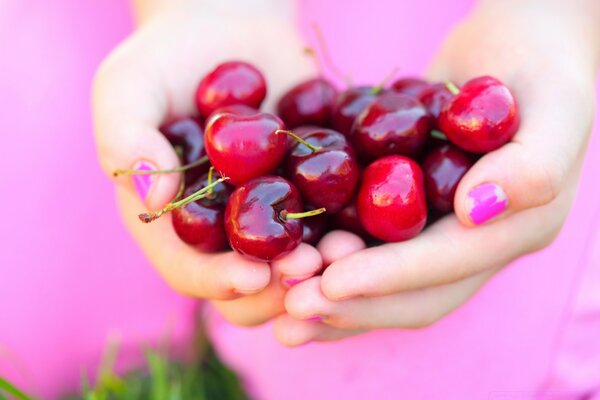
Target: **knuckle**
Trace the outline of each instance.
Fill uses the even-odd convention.
[[[565,178],[567,171],[563,161],[558,158],[544,161],[535,161],[530,163],[529,189],[535,196],[537,200],[535,205],[538,206],[547,204],[554,200],[559,194]]]

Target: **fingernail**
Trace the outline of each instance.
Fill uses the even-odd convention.
[[[310,277],[311,276],[306,276],[308,277],[294,278],[285,278],[283,282],[286,287],[290,288],[293,286],[298,284],[299,283],[304,281]]]
[[[237,288],[236,290],[235,288],[235,293],[242,295],[250,295],[258,293],[263,289],[241,289]]]
[[[145,201],[149,191],[151,187],[155,177],[154,175],[133,175],[133,180],[135,188],[141,200]],[[132,169],[142,171],[152,171],[156,169],[150,164],[146,162],[138,162]]]
[[[474,224],[480,225],[502,213],[507,208],[508,200],[505,192],[499,185],[492,183],[484,183],[472,189],[468,194],[470,212],[470,216]]]
[[[324,318],[321,316],[316,315],[305,319],[307,321],[311,321],[318,322],[323,320]]]

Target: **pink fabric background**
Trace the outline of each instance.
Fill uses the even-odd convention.
[[[2,224],[0,246],[0,374],[49,399],[77,383],[82,369],[93,369],[111,332],[119,332],[126,347],[133,349],[169,333],[176,342],[184,341],[191,331],[193,303],[171,292],[154,272],[121,225],[115,209],[111,184],[103,177],[97,165],[91,132],[88,89],[94,70],[105,54],[132,29],[125,0],[90,2],[71,0],[0,1],[0,104],[1,126],[0,169]],[[259,399],[368,398],[461,398],[518,399],[571,398],[600,389],[600,236],[597,232],[600,220],[600,160],[588,156],[580,190],[571,216],[556,244],[541,253],[524,258],[503,272],[462,309],[439,324],[424,331],[390,331],[373,333],[332,345],[312,344],[296,350],[284,349],[273,340],[270,324],[256,329],[234,328],[211,313],[212,334],[225,358],[240,372]],[[337,63],[360,82],[378,82],[396,64],[404,74],[421,73],[446,32],[469,8],[472,1],[306,1],[301,2],[300,22],[306,33],[309,21],[316,20],[323,29]],[[598,155],[600,144],[597,126],[588,153]]]

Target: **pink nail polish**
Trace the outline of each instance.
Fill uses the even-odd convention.
[[[467,194],[470,201],[470,216],[473,222],[478,225],[482,224],[500,214],[507,208],[508,200],[505,192],[499,185],[492,183],[484,183],[474,188]]]
[[[303,281],[304,281],[304,279],[292,278],[285,280],[285,285],[288,285],[286,286],[291,287]]]
[[[323,318],[324,317],[316,315],[318,316],[313,316],[306,319],[306,321],[311,321],[318,322],[323,320]]]
[[[141,200],[145,201],[146,198],[154,180],[154,175],[133,175],[133,182],[136,190]],[[145,162],[139,162],[134,166],[133,170],[148,171],[152,171],[156,169],[150,164]]]

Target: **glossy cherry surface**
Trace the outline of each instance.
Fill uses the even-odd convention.
[[[426,81],[422,79],[416,78],[402,78],[397,80],[391,85],[391,89],[396,92],[407,95],[414,98],[419,98],[423,92],[427,90],[431,85],[431,84]]]
[[[400,154],[415,158],[420,154],[427,140],[430,127],[430,117],[423,105],[416,99],[398,93],[387,93],[380,96],[359,115],[354,124],[351,136],[351,140],[361,159],[369,161],[388,155]]]
[[[459,183],[462,178],[473,164],[473,156],[450,144],[446,144],[432,150],[426,155],[421,164],[424,177],[424,182],[428,203],[431,208],[442,213],[446,213],[453,210],[454,196]]]
[[[417,163],[407,157],[395,155],[382,158],[369,165],[364,172],[357,199],[357,207],[359,219],[366,230],[376,238],[389,242],[395,242],[409,239],[417,235],[425,225],[427,217],[427,208],[423,183],[423,175],[421,169]]]
[[[317,208],[325,207],[327,214],[334,214],[343,208],[353,197],[359,177],[359,168],[354,151],[342,134],[332,130],[326,129],[324,130],[317,130],[304,136],[304,140],[318,149],[314,151],[302,143],[297,143],[287,157],[285,167],[286,176],[293,182],[300,192],[304,201]]]
[[[273,173],[282,161],[287,150],[287,136],[283,134],[276,134],[277,129],[285,129],[280,119],[273,115],[264,113],[247,116],[242,116],[226,113],[222,113],[210,119],[207,123],[205,130],[205,141],[206,151],[212,165],[223,175],[229,178],[228,183],[237,185],[257,177]]]
[[[185,242],[194,246],[203,252],[216,252],[225,249],[227,245],[227,241],[224,228],[224,213],[230,190],[223,182],[213,188],[212,194],[204,198],[175,209],[172,212],[172,223],[176,233]],[[207,186],[208,184],[208,175],[204,174],[195,184],[187,188],[184,193],[184,198]]]
[[[196,104],[201,115],[206,118],[216,109],[225,106],[236,104],[243,104],[258,109],[266,96],[266,82],[261,72],[253,66],[247,63],[239,61],[230,61],[219,65],[202,79],[196,92]]]
[[[358,216],[356,201],[356,197],[351,200],[351,202],[343,208],[343,209],[333,216],[333,226],[337,229],[348,231],[354,233],[367,241],[373,238],[372,237],[363,226]]]
[[[377,98],[377,88],[363,86],[359,87],[350,88],[340,93],[333,107],[332,116],[332,127],[345,135],[350,135],[353,124],[359,114]]]
[[[519,128],[520,119],[517,104],[515,98],[509,89],[501,82],[493,77],[483,76],[471,80],[464,84],[459,93],[454,96],[443,108],[438,121],[440,129],[445,133],[450,141],[464,150],[475,153],[486,153],[498,148],[512,139]]]
[[[271,261],[288,253],[298,246],[302,239],[303,229],[303,221],[298,219],[286,219],[286,214],[302,212],[303,208],[298,191],[291,183],[283,178],[275,176],[264,176],[248,182],[236,188],[230,197],[225,214],[225,228],[230,244],[233,249],[251,259],[262,261]]]
[[[189,164],[197,161],[202,157],[206,155],[204,144],[204,134],[201,123],[197,118],[186,117],[161,126],[160,130],[174,148],[179,147],[182,149],[182,164]],[[191,184],[197,180],[203,173],[207,172],[210,165],[207,163],[191,169],[185,172],[186,184]]]
[[[330,125],[332,109],[337,96],[337,91],[333,85],[326,80],[318,78],[303,82],[292,88],[279,100],[277,107],[277,112],[288,128],[292,129],[302,125],[316,125],[326,127]]]
[[[420,94],[419,99],[432,117],[432,123],[435,128],[439,124],[437,123],[441,110],[445,105],[453,96],[444,83],[438,83],[431,86]]]
[[[254,108],[241,104],[236,104],[220,107],[213,111],[207,119],[208,121],[215,116],[219,114],[226,113],[233,114],[239,116],[249,116],[254,115],[260,113],[260,111]]]

